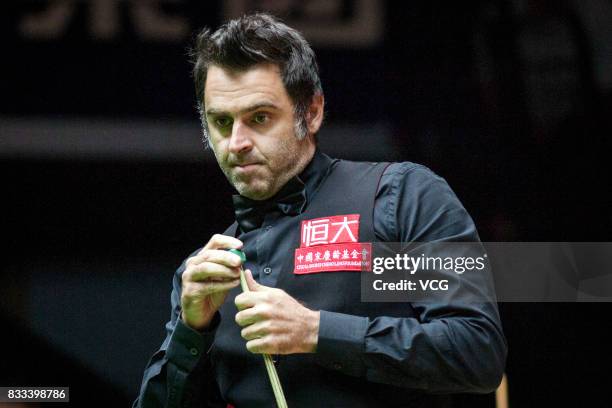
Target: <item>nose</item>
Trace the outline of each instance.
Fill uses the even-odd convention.
[[[240,121],[234,121],[232,129],[232,133],[230,137],[229,148],[230,152],[237,155],[245,153],[251,150],[253,146],[250,133],[248,126],[244,126]]]

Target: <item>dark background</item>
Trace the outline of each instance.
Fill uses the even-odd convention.
[[[328,111],[320,144],[330,154],[347,159],[408,160],[425,164],[447,180],[475,220],[483,241],[611,241],[612,216],[610,212],[612,101],[612,0],[568,1],[329,1],[338,7],[329,12],[317,1],[153,1],[157,13],[185,24],[180,34],[147,32],[135,16],[136,1],[118,1],[113,19],[91,12],[106,0],[65,2],[68,17],[61,19],[61,1],[6,1],[1,7],[0,149],[3,202],[3,254],[0,286],[2,351],[0,385],[69,385],[74,406],[85,406],[89,395],[108,406],[127,406],[136,396],[143,368],[164,337],[163,324],[168,317],[171,274],[185,256],[232,222],[231,189],[201,143],[187,52],[193,30],[204,25],[215,27],[228,15],[228,6],[273,10],[305,31],[319,58]],[[607,303],[555,304],[500,304],[510,350],[507,369],[512,407],[572,406],[607,407],[606,390],[611,386],[609,349],[612,307]],[[364,8],[370,10],[358,30],[371,33],[367,41],[332,41],[315,33],[323,26],[337,27],[353,22]],[[46,26],[41,16],[56,7],[55,26]],[[116,23],[114,30],[95,29],[105,17]],[[467,396],[457,406],[477,406]],[[477,399],[482,406],[492,406],[492,398]]]

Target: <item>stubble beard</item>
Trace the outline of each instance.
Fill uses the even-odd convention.
[[[283,141],[279,143],[278,152],[272,158],[268,158],[263,168],[256,169],[255,173],[246,177],[242,177],[236,173],[235,169],[226,164],[220,166],[222,171],[230,183],[237,191],[242,196],[255,200],[264,200],[273,196],[293,177],[297,175],[305,168],[309,158],[305,157],[307,151],[306,146],[301,145],[306,141],[295,138],[293,142]]]

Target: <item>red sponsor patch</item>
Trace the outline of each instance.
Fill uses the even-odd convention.
[[[294,274],[305,274],[340,271],[356,271],[371,270],[370,254],[371,250],[371,243],[359,243],[359,214],[346,214],[319,218],[302,221],[301,226],[301,246],[295,250],[294,265]]]
[[[340,243],[357,243],[359,238],[359,214],[342,215],[332,216],[301,221],[301,247],[307,247]]]
[[[350,243],[332,244],[309,247],[295,248],[294,269],[294,274],[307,274],[324,272],[343,271],[362,271],[371,269],[371,243]]]

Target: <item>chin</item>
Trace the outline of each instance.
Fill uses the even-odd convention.
[[[274,194],[270,194],[270,186],[256,185],[250,185],[244,182],[238,182],[234,184],[235,189],[243,196],[253,200],[264,200],[272,196]]]

